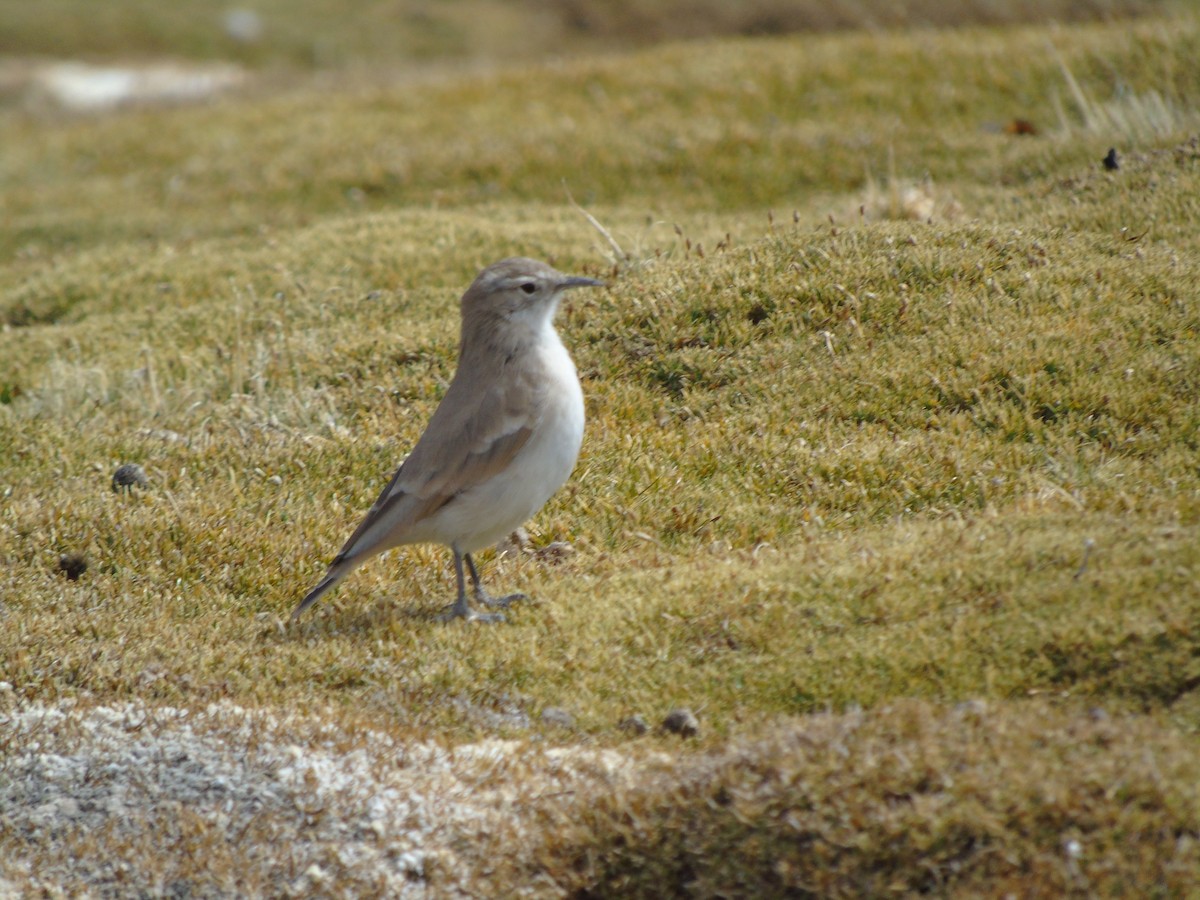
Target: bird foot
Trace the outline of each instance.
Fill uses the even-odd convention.
[[[462,619],[466,621],[477,621],[487,623],[496,623],[505,621],[505,616],[501,613],[486,613],[475,610],[464,604],[454,603],[436,618],[440,621],[449,623],[457,619]]]
[[[484,592],[480,591],[476,595],[477,602],[492,607],[509,608],[513,602],[523,601],[528,599],[527,595],[520,593],[515,593],[503,596],[504,597],[494,598]]]

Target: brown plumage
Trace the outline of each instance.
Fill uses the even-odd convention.
[[[551,322],[563,290],[602,284],[592,279],[567,276],[540,262],[516,257],[496,263],[483,270],[461,298],[462,329],[458,370],[420,439],[336,557],[322,580],[300,603],[292,614],[293,620],[367,559],[399,545],[426,542],[447,543],[454,555],[459,594],[448,616],[496,620],[502,617],[474,612],[466,597],[463,561],[468,567],[477,601],[491,605],[505,605],[517,596],[493,599],[483,589],[470,553],[499,541],[535,513],[569,476],[579,450],[583,426],[583,400],[575,369]]]

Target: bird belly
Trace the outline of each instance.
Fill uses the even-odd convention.
[[[462,552],[472,552],[499,542],[533,516],[568,479],[577,460],[584,429],[584,402],[576,371],[565,348],[558,344],[557,353],[547,358],[550,377],[556,382],[545,412],[528,441],[516,455],[506,469],[487,481],[461,493],[431,518],[430,530],[457,537],[444,542],[456,544]]]

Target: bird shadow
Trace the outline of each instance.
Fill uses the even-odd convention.
[[[272,637],[279,643],[301,642],[318,637],[378,635],[400,625],[437,625],[447,605],[427,606],[414,606],[381,600],[366,606],[349,603],[344,606],[334,602],[296,621],[278,618],[264,638]]]

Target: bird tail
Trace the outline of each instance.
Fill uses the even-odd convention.
[[[342,581],[350,572],[356,564],[343,557],[338,557],[330,566],[325,576],[300,602],[290,616],[290,621],[296,621],[308,608],[314,604],[326,593]]]

